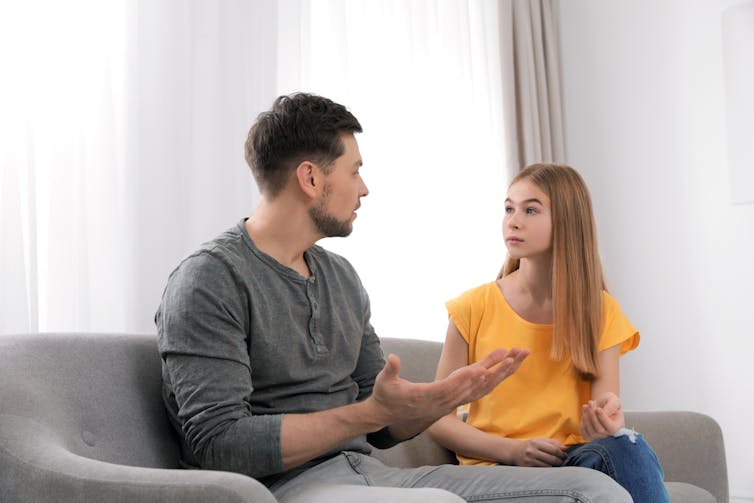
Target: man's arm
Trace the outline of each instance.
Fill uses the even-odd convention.
[[[390,355],[385,366],[376,378],[372,395],[360,402],[334,409],[307,414],[287,414],[283,416],[280,439],[284,467],[289,468],[294,467],[333,449],[354,437],[379,430],[389,425],[393,435],[398,438],[409,438],[424,430],[428,425],[455,409],[459,405],[473,401],[485,395],[516,370],[529,352],[517,349],[507,351],[498,348],[481,361],[458,369],[446,378],[430,383],[413,383],[399,377],[400,361],[396,355]]]
[[[462,369],[445,379],[427,384],[411,383],[399,377],[400,361],[392,355],[381,371],[383,357],[376,335],[362,340],[364,345],[355,378],[363,392],[356,403],[314,413],[252,414],[250,403],[254,388],[246,337],[246,316],[248,299],[234,286],[237,280],[229,268],[212,256],[202,253],[183,264],[168,283],[158,318],[158,343],[186,442],[202,468],[233,471],[259,477],[275,474],[327,453],[356,437],[392,426],[392,434],[399,439],[411,437],[458,405],[475,399],[490,390],[518,365],[516,354],[508,360],[506,351],[495,352],[484,362]]]
[[[158,345],[163,362],[163,372],[167,394],[166,405],[180,425],[181,434],[199,466],[203,468],[237,472],[259,478],[284,471],[280,450],[280,427],[283,417],[279,414],[252,414],[250,402],[254,387],[251,377],[251,364],[246,333],[248,324],[248,299],[244,290],[237,287],[238,280],[232,269],[212,253],[200,252],[186,259],[171,275],[155,319],[158,331]]]

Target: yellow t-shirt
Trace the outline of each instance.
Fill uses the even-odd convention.
[[[522,319],[509,305],[495,281],[468,291],[446,303],[449,316],[469,346],[468,362],[472,363],[482,359],[493,349],[517,347],[529,349],[531,353],[516,372],[505,380],[489,394],[470,404],[467,422],[482,431],[499,436],[522,440],[539,437],[554,438],[567,445],[585,442],[580,432],[581,405],[591,400],[591,383],[579,377],[570,360],[553,361],[550,357],[553,328],[551,324],[535,324]],[[599,347],[600,351],[620,343],[620,355],[636,348],[641,337],[622,312],[616,300],[606,292],[602,294],[603,324]],[[458,455],[460,464],[495,464],[490,462],[467,458]]]

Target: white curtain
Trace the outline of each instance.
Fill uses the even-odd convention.
[[[249,2],[78,0],[64,2],[33,0],[0,7],[0,49],[3,57],[0,128],[0,240],[0,333],[56,330],[153,331],[152,317],[168,275],[182,257],[253,210],[257,195],[243,158],[242,146],[250,123],[279,94],[300,90],[319,93],[349,106],[366,130],[359,138],[365,163],[363,172],[372,194],[366,198],[352,237],[323,243],[353,261],[372,297],[375,324],[382,335],[442,339],[447,321],[442,302],[468,288],[495,277],[504,253],[500,229],[505,179],[497,1],[311,1]]]
[[[443,340],[448,323],[444,303],[469,288],[494,279],[505,253],[501,232],[503,201],[507,183],[504,138],[497,1],[406,1],[351,0],[335,2],[284,1],[280,16],[298,24],[297,32],[289,24],[279,35],[280,61],[301,62],[278,67],[278,79],[282,91],[302,89],[328,96],[349,106],[365,128],[358,138],[364,161],[362,174],[371,192],[364,200],[350,238],[324,240],[323,245],[347,257],[358,270],[372,301],[373,324],[381,336]]]
[[[126,316],[118,293],[107,284],[120,284],[119,269],[108,272],[108,265],[121,265],[127,258],[120,243],[118,228],[126,216],[126,198],[119,186],[125,173],[125,137],[116,127],[125,123],[124,77],[128,13],[124,3],[79,2],[79,8],[69,9],[69,3],[47,2],[3,3],[0,32],[3,64],[0,146],[0,184],[2,236],[0,298],[2,304],[0,322],[4,331],[37,331],[52,322],[68,327],[99,316],[98,302],[107,307],[107,317],[120,324]],[[97,22],[84,23],[78,18],[84,11]]]
[[[58,330],[153,331],[152,317],[170,269],[199,242],[224,229],[253,208],[255,192],[242,155],[243,138],[254,115],[268,105],[275,92],[275,8],[264,3],[109,0],[105,2],[78,0],[66,2],[34,0],[3,4],[0,8],[0,49],[2,56],[0,135],[0,333]]]

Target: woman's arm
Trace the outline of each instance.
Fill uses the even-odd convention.
[[[602,351],[598,355],[600,373],[599,377],[592,382],[591,400],[582,406],[582,415],[581,428],[583,437],[588,441],[612,435],[626,425],[619,397],[620,387],[619,365],[620,345],[618,344]]]
[[[525,466],[559,466],[565,456],[565,448],[560,442],[550,439],[535,439],[524,441],[505,438],[483,432],[460,420],[454,411],[434,423],[428,430],[433,439],[444,447],[466,457],[503,464]],[[442,379],[468,364],[468,345],[461,335],[454,323],[450,320],[446,336],[446,339],[438,366],[436,379]],[[529,351],[524,351],[524,358]]]

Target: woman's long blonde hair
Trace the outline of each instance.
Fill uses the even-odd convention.
[[[587,186],[578,172],[569,166],[554,164],[533,164],[518,173],[509,185],[525,179],[539,187],[550,198],[552,225],[552,284],[553,306],[553,336],[551,356],[556,361],[568,356],[582,377],[590,380],[599,375],[597,358],[602,320],[602,291],[606,289],[597,243],[596,230],[590,195]],[[498,279],[518,269],[520,260],[508,256],[499,275]]]

